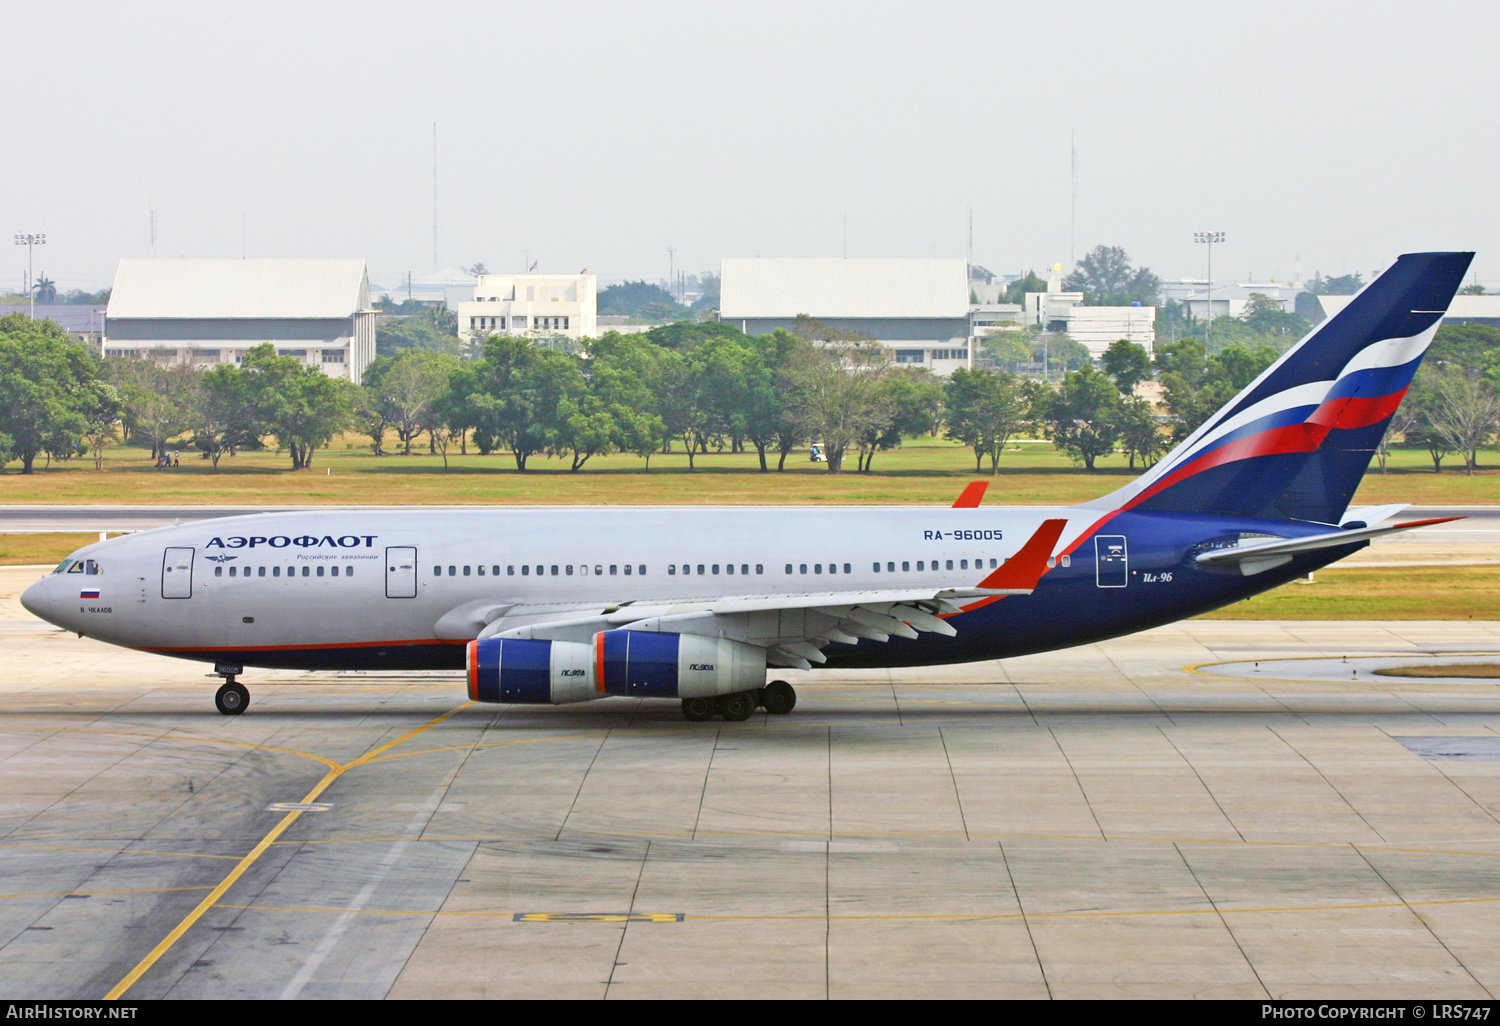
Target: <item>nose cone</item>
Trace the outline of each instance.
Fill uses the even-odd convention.
[[[56,624],[55,612],[57,604],[54,583],[50,578],[45,578],[26,589],[20,597],[21,604],[27,611],[44,620]]]

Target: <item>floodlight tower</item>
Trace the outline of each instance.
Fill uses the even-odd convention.
[[[1207,269],[1208,287],[1206,295],[1205,332],[1205,348],[1208,348],[1209,338],[1211,331],[1213,281],[1212,272],[1212,244],[1225,242],[1225,232],[1194,232],[1194,242],[1207,245]]]
[[[34,278],[32,271],[34,246],[45,245],[46,239],[45,234],[17,233],[14,237],[15,245],[26,245],[28,249],[28,263],[27,286],[29,301],[29,317],[34,320],[35,293]]]

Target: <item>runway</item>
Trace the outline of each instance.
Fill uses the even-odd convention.
[[[617,700],[560,709],[468,705],[457,674],[314,674],[250,671],[251,709],[237,719],[217,715],[203,667],[79,640],[26,615],[14,598],[40,571],[4,568],[0,573],[0,760],[0,992],[34,998],[727,997],[996,997],[1493,998],[1500,990],[1500,684],[1241,674],[1203,665],[1301,659],[1500,652],[1500,622],[1344,623],[1194,621],[1056,654],[940,669],[793,673],[801,701],[791,716],[687,725],[673,704]]]

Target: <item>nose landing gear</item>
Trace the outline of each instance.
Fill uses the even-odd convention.
[[[220,713],[226,715],[239,715],[247,708],[250,700],[248,690],[234,678],[243,672],[242,666],[218,663],[210,676],[222,677],[224,682],[215,694],[215,704]]]

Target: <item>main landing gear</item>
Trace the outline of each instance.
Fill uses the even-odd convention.
[[[234,678],[243,672],[242,665],[216,664],[214,672],[208,675],[222,677],[224,682],[217,691],[214,701],[219,712],[225,715],[239,715],[247,708],[250,700],[248,690]]]
[[[796,703],[796,692],[786,681],[773,681],[765,687],[754,691],[741,692],[710,698],[691,698],[682,700],[682,710],[685,719],[691,722],[707,722],[717,715],[730,722],[747,721],[757,708],[764,708],[768,713],[780,715],[791,712]]]

